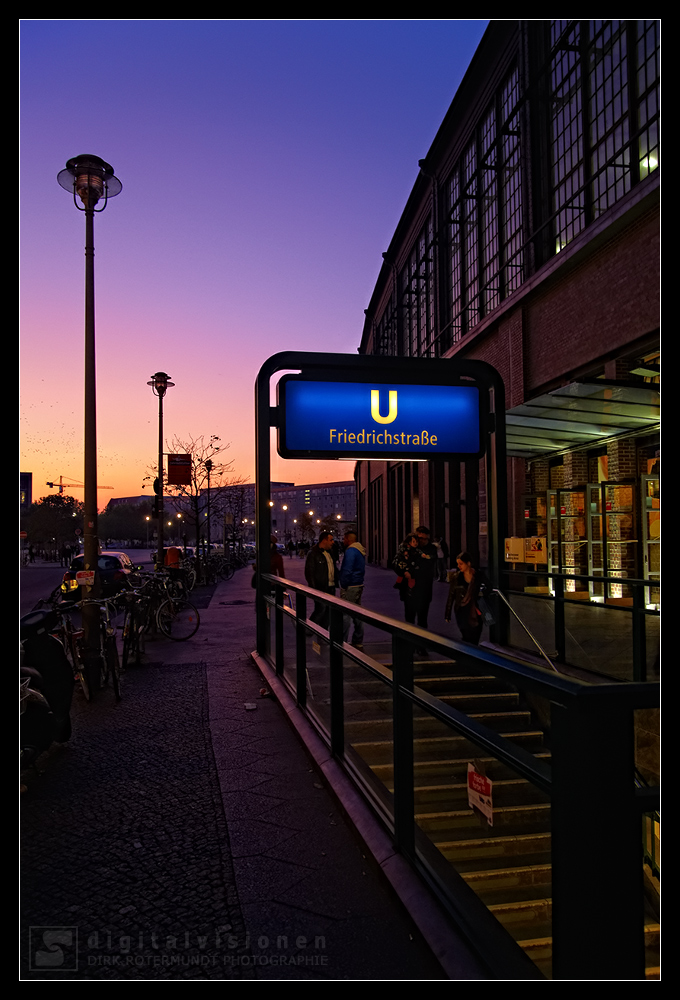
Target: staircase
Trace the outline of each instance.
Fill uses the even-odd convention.
[[[496,759],[485,755],[479,748],[418,708],[413,711],[415,822],[547,978],[551,978],[552,952],[551,822],[549,797]],[[530,710],[521,703],[517,692],[491,675],[474,674],[450,660],[436,660],[434,656],[414,662],[415,685],[503,736],[541,760],[550,761],[543,730],[537,726]],[[394,791],[391,689],[346,660],[344,679],[345,703],[345,739],[389,792]],[[470,761],[493,782],[493,827],[468,806],[467,769]],[[312,656],[308,660],[311,687],[317,708],[327,703],[327,668]],[[658,977],[658,920],[651,909],[646,923],[648,978]],[[370,648],[370,656],[390,668],[387,644]]]

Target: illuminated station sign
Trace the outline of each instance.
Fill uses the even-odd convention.
[[[283,376],[278,385],[279,420],[278,451],[283,458],[335,459],[339,458],[423,460],[482,455],[482,442],[480,389],[474,385],[403,384],[368,382],[334,382],[313,380],[298,376]]]

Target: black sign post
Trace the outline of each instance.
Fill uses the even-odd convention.
[[[497,370],[481,361],[284,352],[269,358],[258,374],[255,388],[256,428],[257,651],[269,655],[270,638],[264,596],[271,590],[260,574],[268,572],[271,533],[270,428],[277,427],[277,448],[282,457],[321,460],[353,457],[359,460],[460,460],[484,456],[486,467],[488,519],[489,574],[495,587],[499,583],[507,531],[507,491],[504,384]],[[276,406],[270,406],[271,379],[280,370],[289,373],[280,380]],[[504,618],[491,635],[497,642],[504,641]]]

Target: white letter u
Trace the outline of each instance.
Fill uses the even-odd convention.
[[[378,389],[371,389],[371,415],[374,420],[381,424],[387,424],[393,422],[397,416],[397,390],[389,390],[389,411],[386,417],[380,416],[380,395]]]

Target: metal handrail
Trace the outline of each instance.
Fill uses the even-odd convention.
[[[501,591],[497,589],[492,589],[492,593],[498,596],[503,602],[534,643],[541,654],[550,666],[555,672],[559,672],[556,666],[549,657],[538,641],[517,613],[512,607],[509,602]]]

